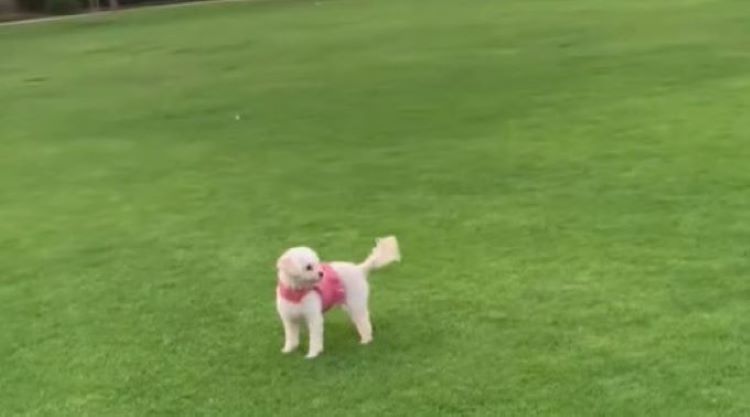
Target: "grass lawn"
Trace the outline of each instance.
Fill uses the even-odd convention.
[[[0,416],[108,417],[185,416],[259,417],[493,416],[750,416],[750,9],[744,0],[513,0],[493,1],[343,0],[236,3],[149,10],[0,28]],[[274,309],[275,259],[288,245],[309,244],[328,259],[362,259],[375,237],[390,232],[400,237],[405,262],[372,277],[375,344],[363,348],[342,312],[328,316],[325,355],[314,361],[279,354],[283,334]]]

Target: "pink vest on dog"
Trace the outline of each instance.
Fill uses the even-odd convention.
[[[305,295],[312,291],[316,291],[320,296],[322,303],[322,311],[325,312],[335,306],[343,303],[345,299],[345,290],[341,281],[335,270],[329,264],[322,264],[321,269],[323,273],[323,277],[314,287],[305,289],[294,289],[284,285],[279,281],[276,292],[284,299],[293,303],[299,303]]]

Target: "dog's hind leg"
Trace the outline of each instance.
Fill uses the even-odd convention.
[[[367,344],[371,342],[373,338],[373,333],[368,310],[366,306],[353,306],[349,305],[346,310],[349,314],[351,319],[358,331],[360,338],[360,344]]]

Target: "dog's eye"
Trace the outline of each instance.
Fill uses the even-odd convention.
[[[309,265],[306,265],[305,269],[308,271],[312,271],[313,267],[311,264],[307,264]]]

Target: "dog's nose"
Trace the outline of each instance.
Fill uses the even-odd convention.
[[[323,278],[324,274],[323,271],[319,271],[318,273],[318,277],[321,278]]]

